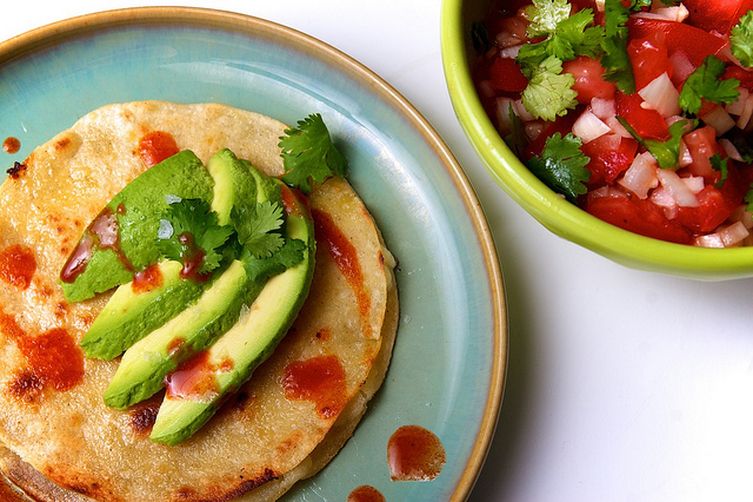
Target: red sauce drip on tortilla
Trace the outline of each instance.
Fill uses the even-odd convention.
[[[163,282],[163,277],[158,264],[154,264],[135,274],[132,283],[132,289],[134,293],[146,293],[162,286]]]
[[[185,398],[198,399],[215,397],[219,392],[219,386],[215,375],[216,369],[209,361],[209,355],[208,351],[202,351],[179,365],[176,370],[168,375],[165,380],[167,397],[172,399]]]
[[[309,201],[305,194],[299,190],[283,185],[281,188],[281,198],[285,212],[289,215],[300,216],[302,213],[301,208],[309,208]]]
[[[27,165],[24,163],[14,162],[14,165],[6,171],[10,178],[14,179],[18,179],[25,173],[27,169]]]
[[[170,133],[162,131],[152,131],[141,138],[139,145],[139,154],[142,161],[147,167],[151,167],[179,152],[177,145],[174,138]]]
[[[205,252],[199,247],[195,243],[193,235],[189,233],[184,233],[179,236],[179,242],[188,248],[183,257],[183,267],[180,274],[181,278],[193,280],[197,282],[205,282],[211,277],[211,273],[201,273],[200,270],[204,262]]]
[[[84,373],[83,354],[75,341],[64,328],[56,328],[32,337],[23,331],[12,316],[0,311],[0,330],[13,340],[27,361],[29,371],[45,385],[52,386],[55,390],[62,391],[68,390],[82,381]]]
[[[0,252],[0,279],[23,290],[28,289],[37,266],[35,257],[31,249],[27,247],[19,245],[13,245],[1,251]]]
[[[340,271],[346,278],[356,296],[359,311],[366,337],[370,336],[370,325],[366,322],[370,309],[370,299],[365,289],[364,278],[360,265],[356,248],[336,225],[328,213],[315,209],[312,212],[315,224],[315,234],[318,242],[323,242]]]
[[[427,481],[437,478],[445,463],[445,450],[439,438],[432,432],[422,427],[415,425],[409,425],[398,428],[389,439],[387,449],[387,459],[392,481]]]
[[[363,485],[354,489],[348,496],[347,502],[386,502],[385,498],[375,487],[368,485]]]
[[[9,154],[15,154],[20,150],[21,144],[20,140],[14,137],[7,137],[3,142],[3,150]]]
[[[322,418],[329,419],[337,416],[344,406],[347,398],[346,391],[345,372],[342,365],[337,357],[333,355],[315,357],[307,360],[291,362],[286,366],[282,380],[282,384],[287,398],[295,400],[305,400],[314,402],[318,413]]]

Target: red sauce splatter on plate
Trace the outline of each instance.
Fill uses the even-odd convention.
[[[168,375],[165,380],[167,397],[173,399],[187,398],[194,399],[210,399],[216,396],[219,392],[219,386],[215,375],[216,367],[209,362],[209,351],[202,351],[180,364],[176,370]]]
[[[158,264],[154,264],[135,274],[131,285],[134,293],[146,293],[162,286],[163,282],[163,277]]]
[[[14,137],[7,137],[3,142],[3,150],[9,154],[15,154],[20,150],[21,144],[20,140]]]
[[[151,167],[157,164],[163,160],[179,152],[177,145],[174,138],[170,133],[162,131],[152,131],[141,138],[138,149],[141,160],[147,167]]]
[[[422,427],[415,425],[409,425],[398,428],[389,439],[387,449],[387,459],[392,481],[427,481],[437,478],[445,463],[445,450],[439,438],[432,432]]]
[[[19,245],[12,245],[0,252],[0,279],[23,290],[28,289],[37,266],[35,257],[31,249],[27,247]]]
[[[312,212],[315,224],[315,233],[317,241],[323,243],[340,271],[347,280],[356,297],[365,335],[370,336],[370,325],[366,322],[370,309],[370,299],[365,289],[364,278],[359,262],[356,248],[334,222],[332,218],[328,213],[315,209]]]
[[[73,387],[82,381],[84,373],[83,354],[76,342],[65,329],[56,328],[35,336],[29,335],[19,326],[14,318],[4,312],[0,312],[0,330],[13,340],[27,361],[27,368],[42,385],[50,386],[59,391],[64,391]]]
[[[344,406],[347,398],[346,391],[345,372],[342,365],[337,357],[333,355],[315,357],[307,360],[295,361],[288,364],[285,369],[282,381],[283,388],[288,399],[312,401],[315,405],[318,413],[321,417],[327,419],[337,416]]]
[[[363,485],[354,489],[348,496],[347,502],[386,502],[385,498],[375,487],[368,485]]]

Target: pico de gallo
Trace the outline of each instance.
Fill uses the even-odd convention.
[[[472,74],[484,107],[501,135],[535,175],[554,190],[598,218],[638,234],[677,243],[708,247],[753,246],[753,0],[496,0],[484,21],[473,24],[471,36],[479,58]]]

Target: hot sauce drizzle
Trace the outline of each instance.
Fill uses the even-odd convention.
[[[315,234],[318,241],[325,244],[329,253],[355,293],[365,335],[369,338],[371,329],[366,321],[370,310],[370,299],[365,288],[363,275],[358,258],[357,251],[355,247],[336,225],[329,214],[313,208],[312,213],[315,225]]]
[[[163,283],[163,277],[158,264],[154,264],[135,274],[131,285],[134,293],[145,293],[161,287]]]
[[[348,496],[347,502],[386,502],[385,498],[375,487],[368,485],[363,485],[354,489]]]
[[[65,329],[56,328],[35,336],[31,336],[24,332],[12,316],[0,311],[0,330],[15,343],[27,361],[27,368],[42,385],[51,387],[59,391],[64,391],[73,387],[82,381],[84,373],[83,354],[73,338]]]
[[[215,375],[217,368],[209,362],[209,352],[205,350],[197,354],[179,365],[177,369],[168,375],[165,379],[167,397],[171,399],[189,398],[194,400],[211,399],[219,395],[219,386]]]
[[[31,249],[27,247],[19,245],[12,245],[0,252],[0,279],[23,290],[28,289],[37,266],[35,257]]]
[[[152,131],[141,138],[138,149],[141,160],[147,167],[151,167],[157,164],[163,160],[179,152],[177,145],[174,138],[170,133],[162,131]]]
[[[179,242],[184,245],[187,249],[183,257],[183,266],[180,275],[183,279],[190,279],[199,282],[206,282],[211,277],[211,273],[201,273],[200,270],[203,264],[206,254],[203,249],[196,245],[192,234],[188,233],[184,233],[179,236]]]
[[[17,153],[20,149],[21,145],[20,141],[14,137],[7,137],[3,142],[3,150],[9,154],[13,154]]]
[[[427,481],[437,478],[445,463],[445,450],[438,437],[430,431],[417,425],[409,425],[398,428],[389,439],[387,449],[387,459],[392,481]]]
[[[345,372],[342,365],[335,355],[313,357],[307,360],[291,362],[286,366],[282,381],[283,388],[288,399],[297,400],[305,400],[314,402],[318,413],[321,417],[327,419],[337,416],[344,406],[347,398],[346,391]]]

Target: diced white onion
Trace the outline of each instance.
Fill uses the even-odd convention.
[[[750,234],[747,228],[740,221],[726,227],[719,231],[721,239],[725,247],[731,247],[736,245],[743,241]]]
[[[655,9],[650,12],[639,12],[634,15],[634,17],[639,17],[643,18],[677,22],[683,22],[689,15],[688,9],[681,3],[679,6],[663,7]]]
[[[626,194],[620,190],[608,185],[604,186],[589,192],[589,197],[598,198],[608,197],[623,198],[627,198],[627,194]]]
[[[500,97],[496,99],[496,118],[501,132],[507,134],[512,130],[512,124],[510,116],[510,111],[513,99],[505,97]]]
[[[545,127],[544,123],[540,121],[532,121],[527,123],[526,123],[524,127],[525,133],[529,140],[533,141],[537,139],[543,131]]]
[[[663,169],[658,169],[657,176],[661,184],[668,192],[678,206],[683,207],[697,207],[700,205],[698,200],[695,195],[674,171]]]
[[[595,0],[595,2],[596,8],[598,12],[604,12],[605,10],[605,4],[606,0]]]
[[[730,221],[738,221],[742,223],[746,228],[750,230],[753,226],[753,214],[747,210],[747,205],[744,204],[737,207],[730,217]]]
[[[513,102],[513,108],[516,114],[522,121],[527,122],[535,119],[528,111],[525,107],[520,99]]]
[[[732,159],[743,163],[743,159],[741,155],[738,150],[730,140],[724,138],[719,141],[720,144],[725,151],[728,156]]]
[[[611,132],[611,129],[595,115],[589,110],[585,110],[575,122],[572,129],[574,135],[582,139],[584,143],[588,143],[602,136]]]
[[[673,76],[676,82],[683,82],[694,72],[696,68],[684,51],[678,50],[671,54],[669,58],[672,69]]]
[[[717,132],[717,136],[722,135],[735,127],[735,122],[729,114],[721,107],[715,107],[712,111],[701,116],[702,120],[708,125],[712,126]]]
[[[507,47],[499,51],[500,58],[507,58],[516,59],[520,51],[524,44],[521,44]]]
[[[631,191],[641,199],[647,199],[649,190],[658,186],[659,182],[657,176],[657,165],[653,156],[650,153],[646,152],[635,157],[634,161],[624,175],[618,182],[622,186]]]
[[[726,111],[730,114],[738,116],[742,115],[745,109],[745,104],[750,94],[748,90],[743,87],[739,87],[739,95],[736,101],[726,106]]]
[[[740,129],[745,129],[748,125],[753,115],[753,95],[749,95],[745,103],[744,109],[738,120],[737,125]]]
[[[679,167],[686,167],[693,163],[693,158],[691,153],[684,140],[681,140],[679,149],[678,164]]]
[[[622,125],[617,119],[616,117],[610,117],[606,122],[607,124],[613,132],[623,138],[632,138],[632,136]]]
[[[594,115],[595,115],[600,119],[604,121],[611,117],[615,117],[616,113],[616,106],[614,100],[610,100],[594,97],[591,102],[591,109]]]
[[[725,247],[720,235],[717,233],[696,237],[693,243],[695,246],[709,248],[723,248]]]
[[[646,101],[640,107],[655,110],[665,117],[680,114],[679,98],[679,94],[666,72],[657,77],[637,93]]]
[[[691,177],[681,178],[682,180],[690,190],[692,193],[696,194],[703,190],[705,185],[703,177],[699,176],[689,176]]]
[[[669,190],[663,187],[659,187],[651,193],[651,197],[650,198],[651,202],[658,206],[669,208],[676,207],[676,203]]]

